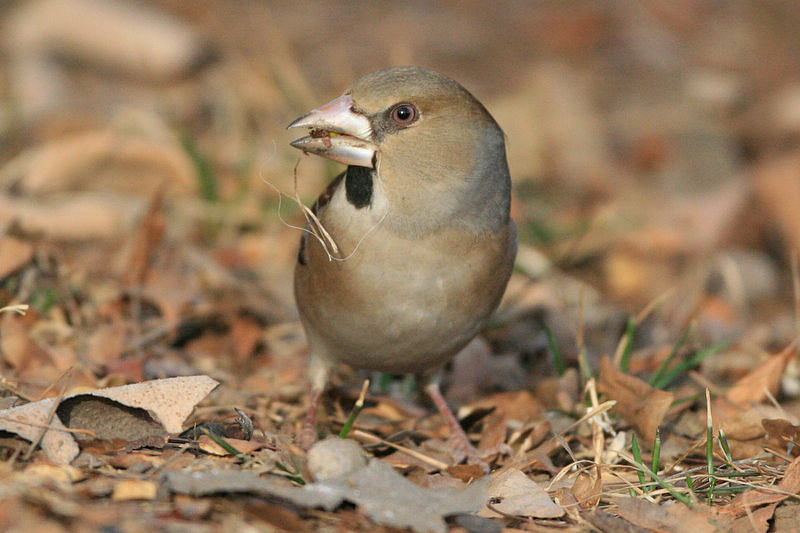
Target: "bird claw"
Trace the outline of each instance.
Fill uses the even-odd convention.
[[[296,436],[298,444],[304,451],[308,451],[318,440],[318,435],[316,429],[312,426],[308,426],[304,423],[302,427]]]
[[[452,433],[446,442],[447,447],[455,454],[454,460],[459,463],[465,458],[467,464],[479,466],[485,473],[489,473],[490,469],[488,463],[483,460],[483,456],[479,450],[473,446],[466,434],[462,431]]]

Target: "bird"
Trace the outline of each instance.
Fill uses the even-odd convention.
[[[482,331],[501,300],[513,269],[517,248],[517,229],[510,215],[511,185],[503,132],[486,108],[464,87],[444,74],[414,66],[385,68],[359,78],[342,95],[292,121],[287,128],[306,128],[309,134],[290,143],[294,148],[347,165],[313,204],[301,241],[294,276],[294,291],[299,314],[309,345],[310,404],[297,440],[309,447],[316,438],[316,410],[333,369],[341,365],[396,374],[414,373],[422,378],[425,390],[448,425],[452,447],[471,463],[484,464],[442,395],[440,385],[444,365]]]

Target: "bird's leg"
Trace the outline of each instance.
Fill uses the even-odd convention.
[[[425,387],[425,391],[430,397],[439,412],[444,418],[450,431],[450,437],[449,442],[459,451],[465,453],[468,464],[476,464],[482,467],[488,473],[488,465],[481,458],[477,450],[471,443],[467,435],[461,426],[441,393],[438,380],[433,378]]]
[[[309,405],[299,433],[297,436],[298,442],[303,449],[307,450],[317,441],[318,437],[316,426],[316,413],[321,401],[322,394],[327,384],[330,372],[330,363],[325,359],[316,354],[312,348],[309,364],[309,376],[310,384]]]
[[[305,450],[310,449],[313,444],[317,441],[316,418],[316,414],[322,395],[323,389],[311,386],[310,393],[309,405],[299,433],[297,437],[299,445]]]

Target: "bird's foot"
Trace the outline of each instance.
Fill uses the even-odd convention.
[[[460,431],[454,431],[451,426],[451,434],[446,443],[447,447],[454,453],[456,460],[465,459],[467,464],[479,466],[486,474],[490,471],[489,466],[483,459],[482,455],[478,449],[474,447],[465,432],[459,427]]]
[[[472,444],[466,433],[447,404],[436,382],[430,382],[425,389],[440,413],[445,419],[450,431],[450,436],[447,443],[452,450],[458,454],[457,458],[465,457],[468,464],[474,464],[480,466],[486,474],[489,472],[489,466],[482,458],[479,452]]]
[[[314,426],[308,426],[304,423],[301,428],[296,437],[298,444],[304,451],[308,451],[318,440],[318,435],[316,430]]]
[[[300,429],[296,436],[299,446],[304,450],[308,450],[318,441],[318,434],[316,430],[316,413],[320,400],[322,391],[317,389],[312,389],[310,395],[309,406]]]

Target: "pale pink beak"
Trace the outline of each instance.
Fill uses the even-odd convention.
[[[293,147],[345,164],[373,168],[373,161],[377,148],[371,141],[373,133],[370,121],[363,115],[352,110],[353,102],[351,95],[345,94],[297,119],[286,128],[304,127],[310,129],[311,135],[296,140],[290,143]]]

